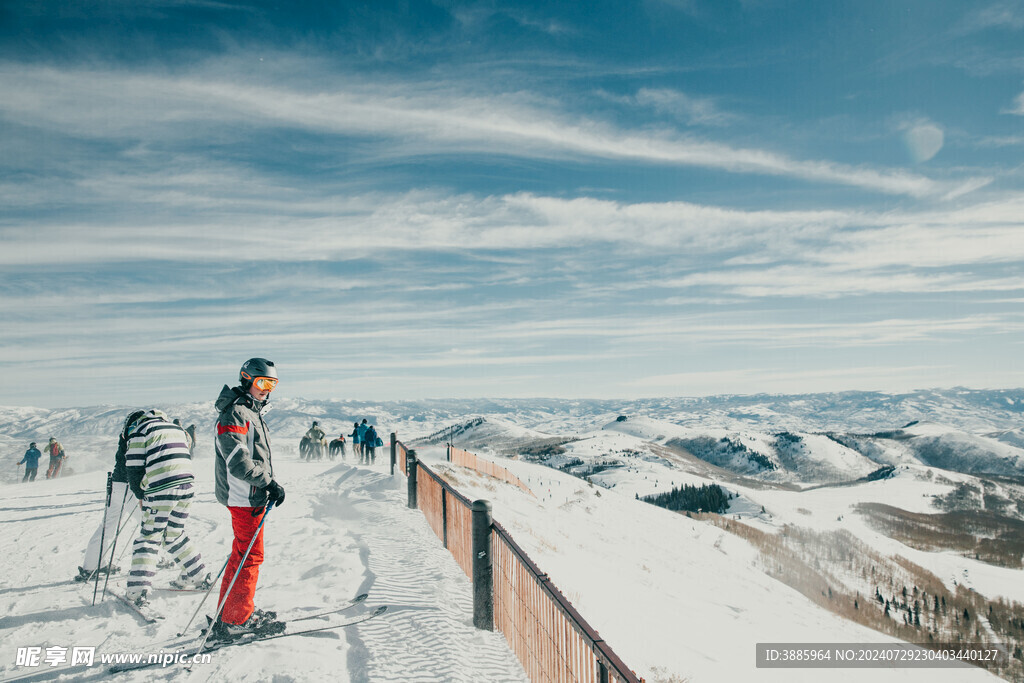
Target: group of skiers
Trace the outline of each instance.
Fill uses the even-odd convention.
[[[383,446],[383,441],[379,436],[374,426],[367,423],[365,418],[360,422],[353,422],[353,432],[348,435],[352,440],[354,454],[359,458],[359,463],[369,465],[375,464],[375,449]],[[310,428],[303,437],[303,443],[313,445],[321,443],[325,438],[326,434],[317,421],[313,421]],[[337,438],[331,441],[328,447],[329,457],[333,458],[340,454],[343,460],[346,454],[346,435],[342,434]],[[312,459],[311,454],[302,456]]]
[[[162,548],[178,564],[179,576],[170,583],[177,588],[212,588],[212,577],[185,529],[194,492],[195,476],[192,465],[193,439],[187,430],[157,409],[133,411],[125,418],[119,438],[114,470],[108,477],[107,502],[103,521],[89,543],[77,580],[89,580],[101,572],[113,573],[113,553],[122,516],[133,514],[137,503],[143,514],[138,536],[134,541],[126,598],[142,609],[147,605]],[[262,532],[267,512],[285,501],[285,490],[274,477],[268,428],[264,420],[270,395],[278,383],[275,363],[262,358],[252,358],[241,365],[238,387],[224,386],[215,403],[217,410],[214,477],[216,499],[229,511],[234,539],[221,581],[218,608],[207,635],[207,643],[228,642],[246,634],[270,635],[284,631],[285,625],[273,611],[255,608],[254,595],[264,553]]]
[[[357,422],[353,424],[353,431],[350,435],[352,439],[354,452],[359,459],[360,464],[365,464],[370,465],[375,463],[375,449],[384,445],[382,440],[377,433],[375,427],[367,424],[367,420],[364,418],[361,423]]]
[[[46,479],[53,479],[60,476],[67,455],[62,444],[53,437],[51,437],[46,447],[46,452],[49,456],[49,463],[46,475]],[[36,442],[31,442],[21,461],[17,462],[17,466],[25,465],[25,473],[22,479],[22,483],[36,480],[39,461],[43,454],[38,450]]]

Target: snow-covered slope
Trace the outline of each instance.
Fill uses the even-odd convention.
[[[514,460],[501,461],[538,494],[536,500],[516,488],[434,461],[471,498],[491,499],[496,520],[502,523],[623,659],[651,681],[820,681],[820,672],[789,670],[755,670],[752,665],[756,642],[885,642],[888,638],[820,608],[795,591],[770,578],[757,567],[757,551],[746,542],[711,525],[636,500],[630,486],[597,487],[565,473]],[[995,679],[979,671],[937,671],[935,680]],[[873,671],[870,680],[921,680],[919,671]],[[828,680],[869,681],[861,670],[828,670]]]
[[[920,421],[910,424],[899,431],[895,438],[902,441],[906,448],[922,463],[936,467],[964,472],[1019,476],[1024,475],[1024,449],[984,436],[975,435],[930,421]]]
[[[285,504],[271,513],[265,533],[265,557],[255,601],[262,607],[277,610],[285,619],[319,612],[362,592],[370,593],[364,605],[345,614],[358,616],[386,603],[388,611],[377,619],[349,629],[322,633],[319,637],[296,637],[216,651],[209,665],[196,664],[190,676],[178,665],[118,675],[117,680],[290,681],[526,681],[525,674],[500,635],[473,629],[471,583],[432,534],[420,512],[406,508],[404,482],[387,474],[384,465],[372,467],[308,463],[281,457],[274,464],[289,493]],[[116,653],[158,654],[186,624],[203,596],[191,593],[158,592],[152,604],[167,617],[149,626],[109,596],[92,606],[93,586],[71,583],[88,538],[99,520],[104,476],[95,473],[0,487],[4,503],[0,516],[8,549],[0,563],[0,679],[29,675],[38,680],[63,674],[82,681],[108,677],[98,657]],[[230,552],[230,517],[212,497],[212,473],[198,468],[197,495],[186,527],[214,574]],[[72,667],[69,662],[53,666],[17,666],[18,647],[72,647],[97,646],[94,667]],[[175,569],[166,569],[157,577],[158,586],[177,576]],[[124,574],[112,578],[111,588],[124,590]],[[215,592],[202,613],[212,613]],[[130,549],[118,563],[125,568],[130,558]],[[311,620],[309,626],[327,624],[325,620]],[[130,548],[125,537],[119,547]]]

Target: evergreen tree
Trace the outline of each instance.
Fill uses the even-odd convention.
[[[666,493],[656,494],[643,497],[644,501],[675,511],[699,511],[712,512],[721,514],[728,509],[728,498],[724,490],[716,484],[711,484],[698,487],[686,485]]]

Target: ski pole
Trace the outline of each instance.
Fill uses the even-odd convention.
[[[118,522],[118,528],[112,543],[110,555],[110,559],[108,563],[108,569],[106,578],[104,582],[104,586],[103,597],[105,598],[109,581],[111,570],[114,560],[114,555],[117,541],[121,531],[127,524],[134,514],[134,507],[133,511],[123,525],[121,525],[121,520],[125,503],[127,498],[128,489],[126,485],[119,511]]]
[[[133,517],[136,511],[140,509],[138,505],[133,505],[132,511],[122,526],[122,530]],[[117,559],[120,562],[124,554],[131,545],[126,545]]]
[[[180,637],[186,632],[193,622],[204,604],[213,588],[217,583],[231,559],[231,553],[212,581],[210,586],[206,591],[203,598],[197,607],[190,620],[177,636]]]
[[[263,527],[270,511],[274,504],[273,502],[268,502],[266,506],[259,525],[242,557],[238,567],[219,606],[203,639],[196,651],[195,654],[201,653],[229,597],[237,579],[251,550]],[[192,662],[186,669],[190,671],[195,660],[194,656]]]
[[[112,492],[112,472],[108,472],[106,487],[106,495],[101,526],[101,535],[100,544],[97,555],[97,567],[95,575],[93,600],[91,605],[95,606],[98,591],[99,575],[99,571],[102,563],[103,551],[105,540],[105,533],[107,518],[111,502]],[[107,575],[109,579],[110,568],[108,564],[108,570]]]

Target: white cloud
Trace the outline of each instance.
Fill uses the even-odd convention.
[[[1014,100],[1014,106],[1009,111],[1009,113],[1020,115],[1024,115],[1024,93],[1022,93]]]
[[[1024,146],[1024,135],[1020,136],[989,136],[979,139],[977,143],[979,147],[994,148]]]
[[[971,32],[994,28],[1017,30],[1024,28],[1024,4],[1018,0],[1011,2],[998,2],[976,10],[969,14],[964,22],[962,31]]]
[[[670,89],[640,88],[634,98],[638,105],[652,108],[661,113],[667,114],[691,125],[718,126],[731,125],[740,119],[738,115],[721,110],[714,98],[691,96],[679,91]]]
[[[411,193],[397,196],[374,195],[276,202],[266,216],[251,213],[268,207],[237,205],[242,214],[224,213],[233,205],[226,201],[219,214],[201,214],[190,223],[167,223],[160,210],[151,225],[39,224],[30,229],[0,228],[5,245],[0,262],[9,266],[137,262],[140,258],[213,266],[257,261],[289,263],[384,259],[389,252],[407,254],[418,251],[499,253],[479,270],[511,286],[538,278],[537,257],[515,256],[516,252],[575,249],[580,262],[564,261],[565,267],[591,268],[597,249],[611,247],[624,258],[644,260],[651,251],[676,255],[674,273],[632,274],[641,278],[616,284],[620,292],[650,279],[675,288],[716,287],[718,296],[792,296],[835,297],[857,293],[1004,291],[1021,288],[1021,280],[991,267],[1024,262],[1024,242],[1021,238],[1024,197],[1014,196],[944,212],[748,211],[678,202],[632,204],[588,198],[568,199],[524,194],[489,197]],[[305,283],[299,274],[267,271],[259,291],[343,291],[360,287],[359,278],[326,276]],[[459,272],[439,271],[415,285],[428,289],[459,284]],[[474,272],[469,281],[480,286],[480,272]]]
[[[506,154],[537,158],[580,157],[709,168],[732,173],[767,174],[816,183],[832,183],[886,193],[920,197],[947,194],[969,183],[973,189],[979,180],[939,181],[905,171],[852,166],[826,161],[803,161],[773,152],[678,136],[617,128],[603,122],[568,115],[525,94],[479,96],[421,84],[332,83],[330,90],[301,90],[294,86],[253,86],[204,74],[177,75],[136,73],[110,70],[67,70],[8,63],[0,66],[0,88],[6,95],[0,107],[5,118],[25,126],[45,127],[85,137],[127,140],[195,137],[196,125],[211,128],[207,137],[231,136],[240,127],[288,127],[325,134],[387,137],[390,152],[409,154],[444,153]]]

